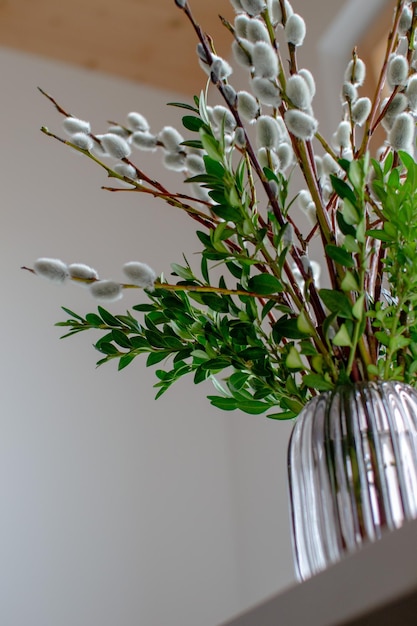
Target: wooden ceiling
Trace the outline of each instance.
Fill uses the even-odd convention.
[[[199,92],[201,88],[201,73],[195,56],[196,36],[188,20],[173,0],[0,0],[0,45],[97,70],[147,84],[189,94]],[[214,39],[219,54],[227,54],[230,44],[230,35],[220,22],[218,14],[231,19],[234,11],[227,0],[191,0],[190,4],[196,19]]]

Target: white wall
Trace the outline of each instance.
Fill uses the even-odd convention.
[[[0,64],[3,88],[0,162],[2,197],[2,223],[1,268],[3,291],[1,313],[2,341],[1,378],[3,387],[0,438],[0,623],[4,626],[142,625],[212,625],[239,610],[230,461],[228,419],[208,406],[201,391],[188,382],[154,403],[153,375],[139,361],[119,375],[112,366],[95,370],[98,354],[92,348],[92,335],[61,342],[53,323],[63,317],[59,305],[67,305],[84,313],[97,307],[86,292],[73,286],[55,288],[18,268],[43,255],[94,264],[103,276],[121,277],[119,267],[128,259],[140,259],[169,274],[169,261],[181,261],[181,249],[192,254],[196,245],[185,217],[142,197],[110,194],[98,189],[108,181],[95,167],[39,132],[41,124],[60,130],[60,118],[35,88],[40,83],[72,111],[104,127],[107,118],[123,120],[128,109],[137,109],[152,116],[157,130],[172,94],[156,93],[133,85],[2,50]],[[122,312],[136,301],[131,294],[119,305]]]
[[[108,194],[99,188],[108,181],[98,168],[38,131],[41,124],[60,131],[59,116],[35,88],[38,84],[51,93],[72,113],[93,122],[96,133],[104,129],[107,118],[122,121],[129,110],[137,109],[149,117],[156,131],[169,120],[179,127],[180,111],[164,106],[174,96],[115,79],[3,50],[0,54],[2,97],[0,168],[2,205],[1,254],[2,305],[0,310],[2,334],[1,345],[2,410],[0,420],[0,623],[4,626],[138,626],[213,626],[293,581],[286,487],[286,447],[291,425],[269,422],[263,417],[221,413],[210,407],[201,388],[183,381],[155,404],[152,373],[138,360],[120,374],[111,365],[95,370],[96,353],[92,348],[93,336],[84,335],[62,342],[53,323],[63,317],[58,307],[65,305],[84,313],[96,307],[86,292],[73,286],[56,288],[18,269],[43,255],[90,263],[104,276],[118,278],[120,265],[131,259],[143,260],[168,275],[170,261],[181,262],[182,250],[191,258],[197,247],[191,222],[173,209],[132,193]],[[317,41],[343,3],[324,0],[294,6],[313,14],[303,59],[305,66],[318,70]],[[113,308],[123,310],[136,302],[134,293]]]

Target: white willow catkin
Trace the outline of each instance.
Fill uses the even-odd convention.
[[[304,189],[299,192],[297,197],[297,201],[301,210],[305,211],[312,200],[312,197],[309,191],[305,189]]]
[[[107,129],[107,133],[117,135],[125,139],[128,139],[130,135],[130,132],[126,129],[118,125],[112,125]]]
[[[322,159],[322,163],[323,175],[327,176],[331,174],[336,174],[339,170],[340,169],[338,164],[333,158],[330,154],[327,153],[323,155]]]
[[[249,24],[252,20],[246,15],[242,13],[236,15],[234,20],[235,36],[239,38],[247,39],[247,31]]]
[[[264,148],[260,148],[257,153],[259,163],[262,168],[268,167],[270,169],[275,172],[280,170],[280,162],[278,157],[275,151]]]
[[[390,58],[388,65],[387,74],[387,79],[390,86],[394,87],[398,85],[401,86],[406,84],[409,70],[408,62],[406,58],[402,55],[395,55]]]
[[[235,107],[236,103],[237,95],[237,93],[233,86],[229,84],[224,84],[223,87],[223,93],[225,100],[231,107]]]
[[[286,94],[293,104],[299,109],[305,110],[309,108],[311,104],[312,97],[311,92],[306,82],[302,76],[295,74],[288,78],[286,88]]]
[[[217,105],[213,107],[213,115],[217,125],[220,126],[224,126],[225,132],[231,132],[235,129],[236,125],[236,121],[233,115],[230,110],[225,107],[221,105]]]
[[[237,127],[234,136],[234,142],[237,147],[244,148],[246,145],[246,135],[244,129],[241,127]]]
[[[272,117],[266,115],[262,115],[257,119],[256,123],[257,143],[259,148],[275,149],[278,145],[280,137],[280,130],[276,120]]]
[[[100,301],[110,302],[114,302],[120,300],[123,296],[123,291],[122,287],[119,283],[109,280],[99,280],[89,285],[89,289],[92,296],[96,299]]]
[[[73,263],[68,266],[68,270],[70,278],[74,280],[86,281],[91,280],[98,280],[98,274],[96,270],[84,264],[78,263]]]
[[[410,28],[412,24],[413,13],[409,7],[405,6],[403,9],[400,19],[398,28],[399,32],[401,35],[405,35]]]
[[[397,93],[390,101],[387,97],[383,102],[381,106],[381,111],[387,107],[382,122],[383,127],[387,130],[391,129],[393,123],[396,117],[400,114],[405,111],[409,104],[409,101],[406,95],[402,93]]]
[[[163,164],[168,170],[175,171],[184,171],[187,169],[186,162],[186,157],[185,153],[179,152],[166,152],[163,157]]]
[[[269,78],[275,78],[278,73],[278,60],[277,55],[274,49],[270,44],[263,41],[260,41],[254,44],[252,54],[252,62],[254,67],[255,75],[260,77]]]
[[[200,155],[196,154],[187,154],[185,162],[187,169],[191,174],[196,175],[205,173],[206,169],[205,168],[205,164],[203,159]]]
[[[129,178],[133,180],[137,178],[137,174],[136,170],[132,165],[125,163],[116,163],[113,167],[114,171],[122,176]]]
[[[133,284],[143,288],[152,289],[154,288],[154,284],[157,276],[153,269],[149,265],[139,262],[133,261],[126,263],[123,267],[123,271],[128,280]]]
[[[232,52],[235,60],[241,67],[248,68],[252,67],[252,56],[253,44],[246,40],[240,40],[240,42],[236,41],[233,41],[232,46]]]
[[[238,111],[240,116],[247,121],[251,122],[255,120],[259,113],[259,107],[258,103],[256,99],[251,93],[244,91],[240,91],[237,95],[237,105]]]
[[[306,27],[304,19],[299,15],[294,13],[288,17],[284,30],[286,41],[296,46],[302,46],[306,33]]]
[[[272,21],[274,25],[282,24],[283,18],[281,7],[279,0],[270,0],[269,5],[269,9]],[[293,15],[293,10],[288,0],[285,0],[285,8],[287,20],[290,15]]]
[[[318,128],[318,122],[314,117],[300,110],[292,109],[294,110],[288,110],[285,114],[285,122],[289,131],[296,137],[300,139],[307,140],[312,139]]]
[[[180,145],[184,140],[181,134],[173,127],[169,126],[165,126],[158,135],[158,140],[164,145],[165,149],[171,152],[177,151]]]
[[[70,135],[77,133],[85,133],[87,134],[91,132],[91,127],[89,122],[70,116],[71,117],[66,117],[63,121],[63,127],[66,132]]]
[[[36,274],[37,275],[56,283],[63,283],[68,278],[69,274],[67,265],[62,261],[58,259],[42,257],[38,259],[34,262],[33,268]]]
[[[250,42],[256,43],[262,41],[270,45],[270,37],[267,29],[264,23],[259,19],[249,19],[246,30],[246,37]]]
[[[136,112],[130,112],[127,116],[127,120],[129,129],[133,131],[139,131],[146,132],[150,130],[149,124],[145,117],[141,114]]]
[[[370,99],[366,97],[362,97],[355,101],[352,107],[352,119],[354,123],[360,126],[364,124],[369,115],[371,110],[372,104]]]
[[[279,145],[276,152],[278,157],[280,161],[280,167],[281,171],[285,171],[294,161],[294,155],[292,147],[288,143],[284,142]]]
[[[415,127],[415,123],[413,117],[408,113],[401,113],[394,121],[393,125],[389,133],[388,139],[389,143],[394,150],[399,151],[399,150],[410,151],[414,137]]]
[[[357,88],[355,85],[350,82],[344,82],[342,87],[342,91],[341,96],[342,102],[350,102],[352,103],[356,101],[358,97],[358,93]]]
[[[413,112],[417,112],[417,74],[413,74],[409,79],[407,85],[406,91],[405,93],[408,100],[409,107]]]
[[[130,147],[126,140],[122,137],[112,133],[107,133],[102,136],[101,141],[102,144],[107,153],[114,158],[119,159],[127,158],[130,155],[131,151]]]
[[[251,85],[253,93],[259,100],[262,104],[271,105],[269,106],[279,107],[282,101],[281,99],[279,87],[269,79],[260,77],[255,77],[252,81]]]
[[[79,132],[71,135],[70,141],[79,148],[90,152],[94,145],[94,141],[91,136],[83,132]]]
[[[351,124],[347,121],[342,121],[339,125],[336,132],[335,136],[336,142],[338,147],[342,149],[348,149],[351,145]]]
[[[240,12],[244,10],[243,8],[240,0],[230,0],[231,5],[232,5],[236,12]]]
[[[136,131],[132,135],[132,144],[137,148],[146,151],[155,151],[157,147],[157,137],[149,132]]]
[[[302,77],[305,81],[309,89],[312,98],[313,98],[316,92],[316,86],[314,77],[310,71],[307,69],[303,68],[298,71],[298,75]]]
[[[214,83],[221,81],[227,78],[232,74],[233,70],[230,64],[226,62],[223,58],[212,55],[212,62],[210,68],[210,72],[211,78]]]
[[[242,7],[249,15],[253,16],[257,16],[261,14],[266,8],[266,4],[264,0],[239,0]]]
[[[345,81],[351,83],[356,86],[361,86],[365,80],[366,72],[366,66],[362,59],[358,58],[350,60],[345,71]]]

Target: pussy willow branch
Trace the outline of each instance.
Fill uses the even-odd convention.
[[[169,193],[160,182],[149,177],[134,164],[127,161],[125,161],[134,167],[139,178],[140,178],[163,193]],[[49,94],[39,87],[38,88],[39,92],[43,95],[52,103],[59,113],[68,118],[74,117],[69,113]],[[51,133],[44,126],[40,129],[46,134],[55,138],[64,143],[71,145],[89,156],[106,169],[109,170],[105,165],[86,151],[84,151],[76,146]],[[94,142],[101,146],[101,142],[98,137],[91,133],[87,134],[92,138]],[[114,177],[130,182],[129,180],[122,176],[118,175],[112,177]]]
[[[281,228],[286,224],[281,209],[255,154],[245,128],[241,120],[236,106],[232,106],[224,91],[224,85],[222,81],[213,82],[220,92],[226,104],[233,115],[238,126],[243,129],[245,134],[246,148],[251,162],[265,191],[276,218]],[[322,222],[322,229],[325,233],[325,238],[327,242],[332,240],[331,230],[327,221],[327,217],[318,207],[322,207],[321,199],[314,174],[309,169],[308,164],[308,160],[305,155],[300,161],[309,172],[303,172],[309,184],[310,190],[316,203],[318,212],[321,212]],[[212,56],[211,51],[208,46],[206,36],[194,18],[187,3],[183,10],[193,27],[204,49],[208,61],[212,61]],[[326,316],[321,303],[315,286],[311,281],[310,286],[311,302],[317,322],[322,322]],[[292,245],[290,253],[293,258],[295,263],[304,279],[308,279],[298,250]],[[287,261],[285,261],[284,268],[285,273],[294,281],[293,273]],[[314,323],[306,311],[310,324],[318,333]],[[296,297],[295,302],[300,306],[300,299]],[[301,306],[300,312],[306,307]],[[292,137],[293,142],[296,143],[294,137]]]
[[[365,154],[369,147],[369,143],[375,128],[374,123],[375,117],[377,113],[385,80],[390,56],[393,51],[396,37],[401,16],[406,0],[397,0],[397,4],[394,16],[393,24],[388,36],[385,55],[382,67],[379,76],[372,103],[371,111],[365,124],[364,133],[362,143],[356,155],[358,159]]]

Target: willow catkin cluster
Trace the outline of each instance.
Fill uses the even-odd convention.
[[[233,66],[202,41],[197,46],[198,61],[211,81],[221,91],[223,102],[213,106],[205,105],[199,112],[203,122],[228,153],[236,149],[245,153],[249,135],[254,137],[254,151],[260,168],[271,170],[275,176],[287,172],[296,161],[293,146],[298,142],[311,142],[319,130],[317,118],[314,113],[315,81],[309,69],[289,64],[288,52],[295,54],[306,38],[306,23],[287,0],[230,0],[236,14],[230,28],[233,37],[232,50],[234,61],[247,71],[248,88],[236,90],[233,85]],[[127,114],[125,124],[111,124],[103,134],[92,135],[90,122],[70,116],[64,117],[63,126],[70,139],[79,149],[112,159],[111,169],[126,182],[140,183],[131,149],[147,152],[160,150],[164,167],[185,176],[197,176],[206,173],[206,148],[188,145],[184,134],[168,124],[155,133],[142,113],[133,111]],[[373,116],[382,115],[382,124],[387,134],[385,144],[395,150],[405,150],[413,154],[415,139],[415,116],[417,112],[417,52],[409,53],[406,43],[407,34],[412,26],[414,5],[406,2],[399,23],[399,44],[388,60],[387,83],[391,93]],[[341,93],[341,119],[333,134],[330,151],[314,157],[314,171],[324,202],[331,196],[331,176],[339,171],[338,158],[352,159],[365,127],[371,122],[372,102],[361,91],[366,75],[365,63],[355,52],[345,68]],[[314,222],[316,211],[311,195],[307,199],[302,192],[299,197],[300,209]],[[210,205],[213,201],[207,188],[194,182],[190,187],[196,199]],[[187,10],[186,0],[174,0],[179,8]],[[56,276],[63,275],[56,269]]]
[[[115,302],[123,297],[124,284],[117,281],[106,279],[100,279],[96,270],[87,265],[80,263],[73,263],[68,265],[59,259],[43,257],[36,260],[33,265],[33,270],[35,274],[52,282],[62,284],[69,280],[87,287],[93,297],[97,300],[104,302]],[[157,276],[155,272],[148,264],[136,261],[132,261],[124,264],[122,270],[130,285],[153,291]]]

